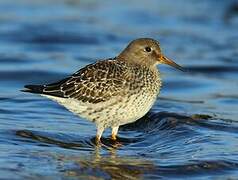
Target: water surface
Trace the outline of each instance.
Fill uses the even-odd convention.
[[[161,178],[182,179],[237,179],[238,175],[238,73],[238,33],[238,20],[237,3],[231,0],[223,1],[198,1],[182,0],[177,2],[171,0],[165,1],[95,1],[51,0],[39,1],[21,0],[23,1],[4,0],[0,2],[0,154],[0,179],[112,179],[157,179]],[[183,73],[162,65],[160,69],[163,75],[163,88],[159,97],[153,108],[145,117],[134,123],[121,127],[119,133],[119,144],[110,140],[110,130],[105,132],[102,139],[104,145],[100,147],[95,146],[94,140],[96,130],[94,124],[77,117],[56,103],[36,95],[19,92],[25,84],[37,84],[56,81],[66,76],[82,67],[99,59],[116,56],[132,39],[145,36],[157,39],[161,42],[163,52],[169,57],[189,69],[189,73]]]

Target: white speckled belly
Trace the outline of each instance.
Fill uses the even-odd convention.
[[[60,98],[49,96],[47,97],[56,101],[64,106],[72,112],[82,117],[94,122],[99,126],[101,126],[105,128],[110,127],[114,127],[133,122],[137,120],[146,114],[150,109],[156,100],[157,94],[149,94],[145,91],[141,91],[139,94],[135,94],[128,97],[113,97],[110,101],[98,103],[97,104],[83,103],[77,100],[71,99]]]
[[[87,108],[87,110],[79,114],[80,116],[88,119],[95,122],[98,126],[102,126],[105,128],[110,127],[114,127],[133,122],[137,120],[146,114],[150,109],[154,103],[156,99],[156,94],[152,95],[148,95],[141,93],[140,94],[136,94],[129,97],[116,97],[109,101],[104,103],[101,103],[97,105],[91,105],[93,106]]]
[[[153,105],[156,99],[156,96],[154,95],[149,95],[145,96],[141,94],[139,95],[135,95],[131,96],[127,102],[127,104],[123,107],[124,108],[118,111],[121,112],[119,111],[123,112],[118,116],[117,122],[113,121],[115,124],[121,125],[133,122],[144,116],[151,108]]]

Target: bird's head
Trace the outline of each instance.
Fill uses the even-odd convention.
[[[166,64],[183,71],[184,69],[179,65],[162,54],[159,42],[153,39],[149,38],[141,38],[139,39],[134,40],[119,54],[118,59],[121,60],[126,61],[130,63],[135,63],[141,65],[143,65],[149,67],[154,67],[159,64]]]

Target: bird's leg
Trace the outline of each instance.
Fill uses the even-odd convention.
[[[116,137],[118,132],[119,126],[115,127],[112,128],[111,139],[115,141],[117,138],[118,137]]]
[[[101,142],[101,140],[100,140],[104,130],[105,129],[101,127],[97,127],[96,141],[96,144],[100,144]]]

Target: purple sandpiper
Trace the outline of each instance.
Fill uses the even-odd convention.
[[[141,38],[132,41],[117,57],[98,61],[92,64],[90,64],[79,70],[70,76],[58,82],[45,85],[26,85],[23,91],[33,93],[39,94],[55,101],[62,105],[72,112],[79,116],[95,123],[97,128],[96,141],[99,142],[103,132],[107,128],[112,128],[111,138],[115,141],[119,126],[136,121],[147,113],[155,102],[161,87],[161,81],[160,74],[156,66],[159,64],[167,64],[183,71],[183,68],[163,55],[161,51],[159,42],[150,38]]]

